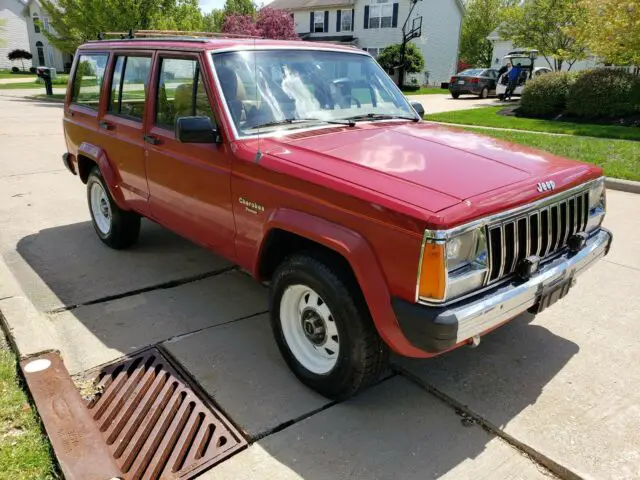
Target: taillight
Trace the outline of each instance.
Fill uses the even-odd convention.
[[[456,81],[456,77],[454,76],[453,75],[450,79],[450,83],[452,83]]]
[[[479,78],[472,78],[470,81],[471,84],[478,84],[480,82]]]

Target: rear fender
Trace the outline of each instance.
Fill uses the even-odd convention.
[[[130,210],[124,198],[124,196],[120,187],[121,183],[121,179],[116,170],[112,165],[103,149],[87,142],[83,142],[78,149],[78,157],[83,156],[89,158],[97,165],[115,203],[123,210]]]
[[[391,298],[384,275],[374,251],[364,237],[358,233],[344,227],[306,213],[288,209],[279,209],[272,212],[264,226],[262,234],[262,244],[253,266],[254,276],[259,277],[260,259],[266,238],[272,229],[280,229],[298,235],[334,251],[347,260],[355,275],[364,297],[377,330],[383,339],[393,351],[405,356],[418,357],[431,356],[411,345],[401,331],[391,305]]]

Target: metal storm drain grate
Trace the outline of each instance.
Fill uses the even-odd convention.
[[[184,377],[158,349],[152,348],[139,355],[102,369],[95,380],[95,397],[88,401],[87,406],[116,462],[126,480],[187,479],[220,462],[246,445],[246,441],[233,426],[215,407],[199,398]]]

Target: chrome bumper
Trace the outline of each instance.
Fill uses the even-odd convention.
[[[410,342],[422,350],[433,353],[438,353],[486,332],[515,317],[533,307],[538,303],[542,293],[570,278],[575,278],[608,253],[612,239],[611,233],[603,228],[588,239],[585,246],[578,253],[566,253],[542,265],[537,273],[526,282],[509,284],[498,287],[495,291],[457,305],[436,308],[394,301],[394,309],[401,329]]]

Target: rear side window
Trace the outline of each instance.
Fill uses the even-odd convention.
[[[73,82],[71,103],[80,105],[97,110],[99,106],[101,89],[108,58],[108,54],[81,54],[79,58]]]
[[[177,118],[188,116],[207,116],[215,123],[211,108],[197,60],[191,59],[161,58],[157,103],[156,125],[164,128],[173,129]]]
[[[149,75],[151,67],[151,57],[129,56],[118,56],[116,59],[111,85],[110,94],[110,99],[108,111],[114,114],[121,115],[138,120],[142,120],[144,113],[148,88]]]

